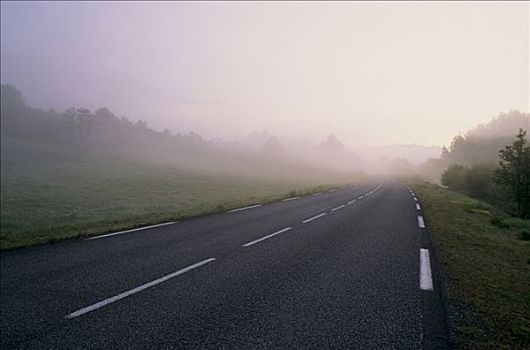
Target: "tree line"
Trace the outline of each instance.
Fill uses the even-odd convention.
[[[45,143],[57,145],[61,148],[61,155],[65,154],[73,162],[90,161],[96,158],[123,157],[164,164],[177,165],[183,169],[212,172],[216,174],[239,174],[266,176],[291,176],[299,173],[322,172],[327,174],[331,172],[350,172],[359,161],[351,152],[347,151],[338,138],[332,134],[318,145],[306,145],[300,149],[285,148],[277,137],[269,133],[262,135],[253,133],[251,136],[257,137],[257,144],[248,139],[244,143],[234,142],[226,142],[219,139],[207,141],[195,132],[180,134],[172,134],[169,130],[157,131],[150,128],[145,120],[132,121],[127,118],[117,116],[107,108],[103,107],[93,111],[80,107],[71,107],[62,112],[31,107],[25,101],[21,91],[10,85],[1,85],[1,133],[2,139],[26,140],[33,143]]]
[[[109,155],[116,154],[150,154],[168,154],[174,155],[179,152],[194,153],[206,149],[208,144],[196,133],[172,135],[167,129],[161,132],[150,129],[146,121],[140,120],[133,122],[127,118],[114,115],[108,108],[103,107],[92,112],[88,109],[71,107],[62,112],[51,110],[46,111],[38,108],[34,108],[27,105],[21,92],[11,85],[1,85],[1,107],[0,111],[2,137],[9,137],[61,145],[69,150],[73,159],[80,160],[87,156]]]
[[[483,125],[464,136],[455,137],[449,149],[444,149],[439,160],[433,160],[429,163],[444,169],[441,174],[441,183],[451,189],[490,203],[504,210],[523,218],[530,218],[530,147],[527,140],[527,129],[520,128],[516,135],[504,136],[517,125],[528,127],[530,120],[530,115],[518,112],[512,112],[508,114],[504,114],[493,120],[491,124]]]

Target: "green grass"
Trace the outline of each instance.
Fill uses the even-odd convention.
[[[296,178],[261,178],[246,176],[219,176],[188,171],[172,166],[122,159],[94,159],[74,162],[66,150],[46,144],[39,144],[4,138],[2,142],[0,231],[0,249],[9,249],[29,245],[40,244],[75,237],[92,235],[211,213],[260,202],[264,202],[325,189],[336,186],[338,182],[326,183],[321,179],[304,177]]]
[[[460,348],[469,349],[530,349],[530,242],[524,240],[524,232],[530,232],[530,220],[516,219],[488,205],[460,194],[446,190],[438,186],[416,182],[411,185],[422,203],[429,230],[442,260],[447,290],[449,315],[452,341]]]

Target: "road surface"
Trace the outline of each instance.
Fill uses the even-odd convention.
[[[1,271],[1,348],[184,348],[257,348],[270,349],[301,348],[324,349],[447,349],[441,284],[435,256],[428,238],[428,223],[422,216],[421,199],[405,186],[395,181],[376,182],[372,181],[354,187],[340,188],[328,192],[243,208],[146,229],[0,253]]]

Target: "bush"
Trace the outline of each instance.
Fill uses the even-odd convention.
[[[469,168],[459,165],[451,165],[447,170],[442,173],[441,180],[442,184],[448,187],[453,190],[458,191],[463,191],[467,185],[465,183],[466,179],[466,174]]]
[[[496,191],[492,180],[495,168],[493,166],[485,165],[477,165],[470,167],[458,165],[451,165],[442,175],[441,180],[443,184],[453,190],[458,191],[475,198],[484,199],[491,197],[493,197]]]
[[[492,181],[494,170],[494,168],[486,165],[477,165],[468,169],[465,175],[464,181],[465,185],[465,192],[469,195],[476,198],[485,199],[492,195],[493,191],[493,185]]]
[[[509,194],[500,186],[494,183],[493,179],[496,168],[492,165],[481,164],[472,166],[452,165],[443,173],[441,178],[442,184],[453,190],[483,201],[495,206],[500,209],[515,214],[516,209],[514,201],[510,198]]]

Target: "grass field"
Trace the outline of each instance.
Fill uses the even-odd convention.
[[[530,349],[530,221],[513,218],[487,205],[460,194],[449,191],[437,186],[423,183],[411,184],[423,204],[424,212],[431,235],[443,262],[443,266],[447,291],[451,338],[461,349]]]
[[[336,185],[314,177],[264,178],[245,176],[213,175],[182,170],[177,167],[122,159],[104,159],[73,162],[67,150],[44,144],[39,144],[9,139],[2,139],[0,235],[0,249],[6,249],[49,242],[79,236],[85,236],[200,215],[246,205],[324,189]]]

